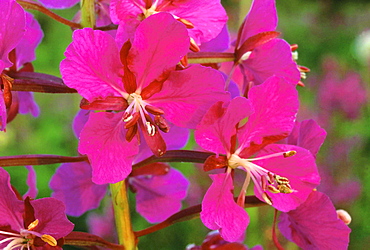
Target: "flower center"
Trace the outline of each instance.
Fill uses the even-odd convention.
[[[280,193],[289,194],[295,192],[290,185],[290,182],[288,178],[281,176],[269,171],[252,162],[258,160],[262,160],[280,156],[289,157],[295,155],[297,151],[288,151],[284,152],[276,153],[252,159],[245,159],[241,158],[236,154],[232,154],[229,159],[228,162],[229,167],[233,169],[240,167],[244,168],[247,172],[247,176],[243,185],[241,195],[245,194],[251,178],[252,179],[258,191],[262,196],[266,203],[272,205],[272,200],[266,191],[273,193]]]
[[[123,121],[126,122],[125,127],[127,129],[133,127],[140,120],[141,120],[146,129],[149,136],[154,136],[157,130],[156,127],[157,126],[164,132],[169,132],[169,127],[162,116],[164,113],[164,111],[156,107],[150,105],[145,101],[142,98],[139,94],[133,93],[126,99],[129,105],[125,111],[123,117]],[[150,114],[154,115],[154,122],[150,115]]]
[[[34,222],[30,223],[30,224],[27,229],[22,229],[21,228],[20,233],[15,233],[3,231],[0,231],[0,234],[4,236],[10,236],[0,241],[0,245],[6,242],[9,242],[5,248],[3,249],[6,250],[11,250],[19,248],[22,249],[31,249],[34,243],[34,238],[36,237],[40,237],[43,241],[47,243],[51,246],[57,246],[57,242],[55,238],[50,235],[45,234],[43,235],[32,230],[37,226],[39,221],[36,219]]]

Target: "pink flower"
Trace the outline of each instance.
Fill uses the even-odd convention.
[[[350,229],[342,220],[338,218],[336,210],[328,197],[324,194],[314,190],[309,196],[305,202],[296,209],[288,212],[289,213],[282,213],[280,217],[280,221],[278,225],[281,232],[287,239],[294,242],[300,247],[304,249],[348,249]]]
[[[244,76],[244,85],[242,89],[242,93],[247,93],[251,86],[261,84],[268,78],[273,75],[281,77],[291,84],[296,85],[299,81],[301,76],[298,67],[293,58],[290,46],[286,41],[276,38],[279,33],[275,31],[277,24],[277,15],[276,11],[275,0],[254,0],[252,4],[251,8],[239,30],[235,46],[236,61],[234,66],[239,65]]]
[[[166,132],[170,129],[165,120],[167,120],[180,127],[194,128],[208,108],[218,99],[227,100],[229,95],[221,90],[224,82],[222,76],[214,70],[196,65],[181,71],[174,71],[176,65],[188,50],[189,40],[185,27],[174,19],[170,14],[160,13],[144,20],[137,29],[133,41],[125,43],[120,52],[113,38],[103,32],[89,29],[78,30],[74,32],[73,41],[65,53],[67,58],[61,63],[61,71],[64,81],[69,87],[74,88],[86,99],[85,105],[91,109],[124,111],[125,112],[109,113],[105,112],[91,113],[88,121],[80,135],[79,152],[88,156],[93,169],[93,181],[98,184],[119,182],[124,179],[131,171],[131,164],[134,157],[138,152],[137,131],[140,127],[144,138],[154,154],[158,156],[162,155],[167,148],[159,130]],[[113,100],[112,106],[99,106],[101,99]],[[157,27],[157,31],[153,32],[153,27]],[[115,105],[117,99],[119,104]]]
[[[219,0],[186,0],[178,1],[156,0],[111,0],[111,17],[113,22],[117,24],[121,24],[118,29],[117,34],[118,43],[121,44],[130,38],[140,21],[156,13],[165,12],[172,14],[174,18],[185,24],[189,28],[188,31],[194,45],[200,45],[201,43],[209,41],[217,36],[225,25],[227,20],[227,15]]]
[[[9,92],[8,87],[9,81],[6,75],[12,76],[12,73],[23,71],[33,71],[33,66],[29,63],[35,59],[35,51],[43,36],[43,33],[40,26],[31,14],[26,12],[14,1],[2,1],[0,4],[2,22],[7,29],[3,30],[0,30],[0,36],[5,40],[0,42],[0,57],[2,58],[0,61],[0,85],[4,85],[4,92],[0,90],[0,130],[5,130],[6,124],[13,120],[18,113],[25,114],[30,113],[34,116],[39,116],[39,109],[33,98],[33,94],[29,92]],[[12,28],[14,24],[18,26]]]
[[[251,178],[254,183],[255,195],[261,200],[281,211],[289,211],[296,208],[305,201],[310,193],[319,183],[319,177],[314,158],[309,151],[299,147],[290,145],[272,144],[286,137],[293,128],[296,114],[298,109],[298,98],[295,86],[278,77],[271,77],[262,84],[251,89],[248,98],[238,97],[227,103],[219,102],[212,106],[196,129],[195,136],[197,143],[203,148],[217,154],[226,154],[226,157],[209,157],[204,165],[206,170],[227,166],[226,174],[220,174],[212,177],[213,183],[207,192],[202,203],[201,219],[206,226],[214,230],[219,229],[223,238],[228,241],[238,240],[244,232],[247,226],[248,218],[245,212],[238,206],[243,206],[246,190]],[[245,171],[247,176],[236,204],[230,191],[232,187],[231,170],[239,168]],[[248,158],[257,153],[256,158]],[[248,121],[244,124],[246,117]],[[233,215],[231,220],[229,214]]]
[[[65,208],[63,203],[53,198],[46,198],[35,200],[31,200],[27,197],[24,202],[19,200],[12,189],[9,176],[7,172],[1,168],[0,171],[0,226],[0,247],[4,249],[16,249],[14,248],[30,249],[36,247],[50,247],[61,246],[62,242],[57,241],[67,235],[72,231],[74,226],[67,218],[64,212]]]

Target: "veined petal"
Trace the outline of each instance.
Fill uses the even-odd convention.
[[[23,227],[23,221],[22,216],[24,209],[23,202],[17,199],[17,198],[11,187],[9,174],[2,168],[0,168],[0,195],[1,193],[0,200],[0,225],[10,225],[11,229],[18,231]]]
[[[69,8],[75,5],[80,1],[78,0],[39,0],[44,6],[48,8],[61,9]]]
[[[300,122],[296,121],[295,126],[292,132],[287,139],[287,143],[292,145],[296,145],[300,147],[304,148],[310,151],[315,157],[321,146],[323,144],[327,134],[325,130],[318,125],[315,120],[309,119],[311,120],[307,120]]]
[[[349,235],[351,230],[342,220],[338,219],[335,208],[329,198],[324,194],[317,191],[313,191],[304,203],[296,209],[286,213],[282,213],[279,219],[280,221],[278,226],[282,234],[289,240],[295,243],[300,247],[304,249],[347,249],[349,242]]]
[[[35,218],[39,220],[39,224],[37,226],[37,232],[53,236],[55,239],[59,239],[69,234],[74,228],[74,224],[70,222],[66,216],[65,211],[65,205],[60,201],[54,198],[44,198],[40,199],[31,201],[31,205],[33,206],[35,214]]]
[[[20,41],[25,32],[25,28],[26,22],[25,12],[21,6],[14,0],[2,0],[0,3],[0,60],[4,63],[0,63],[1,68],[0,69],[0,73],[7,67],[9,67],[13,64],[9,61],[8,56],[9,52],[15,48]]]
[[[26,30],[23,37],[19,43],[16,47],[16,58],[17,62],[16,63],[17,69],[20,69],[22,65],[28,62],[32,62],[36,58],[35,51],[37,47],[41,41],[44,35],[39,23],[30,13],[26,12]]]
[[[188,0],[186,1],[173,1],[171,4],[167,5],[163,8],[159,8],[160,11],[166,11],[172,14],[177,17],[187,20],[193,24],[194,28],[188,30],[189,36],[193,38],[198,44],[209,41],[214,38],[219,34],[226,23],[228,18],[225,10],[221,4],[219,0]]]
[[[294,85],[298,83],[301,77],[298,67],[296,63],[293,59],[291,50],[289,44],[285,41],[277,38],[270,41],[259,46],[253,50],[248,59],[243,61],[241,65],[243,74],[246,75],[247,81],[252,81],[257,85],[262,83],[268,78],[274,75],[284,78],[285,80]]]
[[[135,188],[136,194],[136,208],[139,213],[151,223],[159,223],[180,210],[182,205],[181,202],[186,197],[187,189],[189,185],[189,181],[184,177],[180,171],[171,168],[167,174],[161,175],[139,176],[130,178],[130,184]],[[163,163],[159,163],[164,165]]]
[[[273,143],[287,137],[293,128],[299,104],[298,97],[298,93],[294,85],[287,83],[284,79],[274,76],[267,80],[261,85],[253,87],[249,92],[249,99],[251,102],[255,111],[249,118],[245,126],[240,129],[238,133],[239,140],[242,144],[240,147],[241,157],[246,158],[259,150],[268,144]]]
[[[276,29],[278,20],[276,8],[275,4],[275,0],[254,0],[250,9],[240,29],[238,36],[238,44],[242,44],[246,39],[259,33],[269,31],[273,31]]]
[[[194,65],[185,70],[172,72],[167,80],[163,84],[162,90],[151,97],[147,101],[154,106],[162,109],[165,113],[165,118],[180,127],[195,128],[209,108],[217,101],[223,101],[225,102],[229,100],[229,94],[223,90],[224,86],[224,79],[220,73],[210,68],[197,65]]]
[[[129,53],[130,69],[137,74],[136,76],[138,87],[142,89],[164,73],[166,71],[173,68],[187,52],[189,47],[189,38],[185,26],[176,20],[169,13],[158,13],[147,18],[137,28],[134,39],[132,43],[132,47]],[[156,27],[156,31],[153,33],[153,27]]]
[[[123,73],[119,55],[119,50],[112,36],[101,31],[85,28],[85,29],[73,31],[73,41],[68,47],[65,53],[66,58],[61,63],[60,68],[63,80],[66,85],[77,90],[83,97],[90,101],[99,97],[106,97],[110,95],[120,95],[119,91],[124,92],[121,77]]]
[[[200,214],[200,218],[205,226],[213,230],[219,230],[224,240],[232,242],[234,241],[238,241],[244,233],[249,223],[249,217],[243,208],[237,205],[234,200],[232,192],[233,188],[232,179],[230,175],[224,174],[215,174],[210,176],[213,182],[206,193],[202,202],[202,211]]]
[[[36,178],[36,173],[32,166],[24,166],[27,168],[28,172],[27,181],[26,181],[29,188],[26,194],[23,195],[23,199],[26,199],[26,197],[30,197],[31,199],[35,199],[38,193],[38,190],[36,184],[37,183]]]
[[[219,34],[214,38],[207,42],[205,42],[201,44],[200,49],[203,52],[222,52],[227,50],[230,46],[230,37],[227,25],[225,25]]]
[[[66,163],[61,165],[54,174],[50,182],[50,187],[53,191],[52,196],[53,197],[65,203],[66,207],[66,214],[73,216],[79,216],[89,210],[99,207],[101,201],[105,195],[107,190],[107,185],[98,185],[92,182],[92,170],[90,165],[86,162],[77,162],[75,163]]]
[[[140,6],[144,7],[145,5],[142,0],[111,0],[110,3],[110,15],[113,23],[118,24],[127,20],[132,19],[136,19],[138,15],[142,13],[144,11],[138,6]]]
[[[98,113],[91,113],[88,121],[80,134],[79,153],[87,155],[93,170],[92,177],[93,182],[97,184],[115,183],[124,179],[131,173],[133,159],[138,152],[138,143],[135,136],[130,143],[126,141],[125,136],[124,122],[122,120],[122,113],[114,113],[100,112]]]
[[[220,101],[213,105],[203,117],[203,118],[196,128],[195,135],[196,142],[204,149],[219,154],[226,154],[231,152],[231,138],[236,135],[236,127],[239,122],[253,113],[253,107],[248,99],[241,97],[236,97],[226,104]]]
[[[286,212],[296,208],[305,201],[314,188],[318,186],[320,182],[320,178],[314,156],[307,150],[296,146],[288,145],[272,144],[266,146],[257,157],[261,157],[265,155],[269,155],[274,153],[291,151],[292,150],[296,151],[295,155],[286,158],[283,156],[275,157],[267,159],[253,161],[256,165],[260,166],[274,174],[287,178],[289,180],[289,184],[293,192],[291,193],[273,193],[265,191],[272,200],[272,206],[281,211]],[[259,191],[255,187],[255,193],[258,198],[264,201]]]

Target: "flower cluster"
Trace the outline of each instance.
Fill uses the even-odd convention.
[[[0,169],[0,221],[0,244],[3,249],[39,249],[60,248],[63,244],[96,245],[114,248],[122,247],[105,241],[97,236],[75,232],[71,233],[74,225],[64,215],[79,216],[100,206],[109,186],[116,223],[126,222],[124,231],[117,223],[117,234],[120,243],[128,249],[136,245],[138,237],[183,220],[197,212],[206,228],[219,231],[208,235],[200,248],[192,244],[189,249],[248,249],[242,242],[251,219],[244,208],[254,206],[270,206],[281,212],[279,229],[286,238],[304,249],[342,249],[348,246],[350,229],[339,217],[329,198],[316,189],[321,182],[316,162],[316,155],[327,133],[312,120],[298,122],[299,97],[297,88],[304,85],[301,81],[308,69],[297,64],[294,51],[297,47],[280,38],[280,33],[276,31],[278,19],[274,0],[254,0],[250,10],[240,28],[234,42],[229,47],[229,36],[226,24],[228,17],[219,0],[110,0],[82,1],[82,9],[73,20],[56,19],[73,27],[72,41],[65,51],[65,58],[60,64],[61,79],[34,72],[31,62],[35,59],[34,50],[44,36],[37,22],[22,6],[50,13],[47,8],[69,8],[79,1],[41,0],[39,4],[26,1],[2,0],[0,6],[0,131],[19,113],[31,113],[36,117],[39,111],[29,91],[77,93],[81,96],[80,110],[73,123],[74,132],[79,141],[77,150],[80,156],[70,159],[59,157],[57,162],[62,164],[56,171],[50,182],[53,198],[32,199],[36,196],[35,188],[22,202],[11,188],[6,170]],[[181,171],[164,163],[167,161],[201,162],[212,182],[204,195],[200,206],[189,207],[180,211],[190,183]],[[127,188],[135,194],[137,212],[149,222],[159,224],[134,233],[127,219],[129,215],[127,194],[117,195]],[[218,64],[226,58],[232,65],[230,71]],[[86,16],[95,22],[89,27],[83,27]],[[189,149],[192,143],[197,151],[181,150],[186,144]],[[194,140],[190,144],[189,133],[194,130]],[[245,179],[238,184],[239,174]],[[226,49],[233,53],[222,53]],[[112,231],[108,224],[106,231]]]

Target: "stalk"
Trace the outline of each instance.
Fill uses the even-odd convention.
[[[129,208],[129,203],[127,193],[127,189],[126,185],[125,180],[114,184],[110,184],[110,188],[112,196],[116,226],[119,243],[121,245],[127,250],[135,250],[137,241],[133,231],[132,226]]]
[[[94,28],[95,26],[96,21],[95,12],[95,0],[81,0],[80,5],[81,3],[81,26],[84,27]]]

